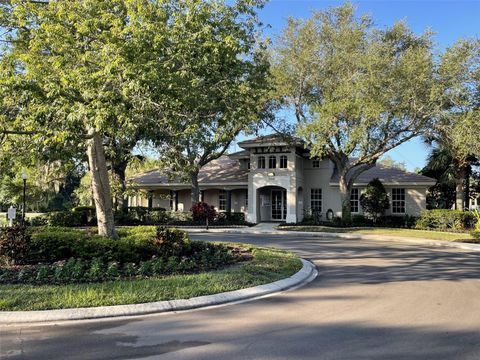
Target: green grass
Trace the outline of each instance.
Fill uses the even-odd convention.
[[[436,240],[467,242],[476,242],[469,233],[457,233],[437,231],[408,229],[390,228],[337,228],[325,226],[279,226],[280,230],[294,231],[315,232],[344,233],[348,233],[370,235],[379,235],[394,236],[429,239]]]
[[[252,248],[254,259],[222,270],[190,275],[176,275],[159,278],[126,281],[122,280],[102,283],[88,284],[52,285],[33,286],[29,285],[0,285],[0,310],[9,311],[57,309],[140,303],[177,299],[187,299],[193,297],[235,290],[276,281],[290,276],[300,270],[302,266],[300,259],[292,253],[278,250],[261,248]]]

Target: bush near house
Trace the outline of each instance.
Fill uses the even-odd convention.
[[[3,229],[0,234],[0,258],[4,261],[0,262],[0,284],[60,284],[84,282],[92,282],[132,278],[142,278],[172,274],[185,274],[218,269],[237,262],[251,259],[251,255],[239,248],[203,242],[191,242],[186,232],[177,229],[148,226],[119,229],[120,240],[114,240],[96,235],[90,232],[67,228],[53,228],[49,227],[28,229],[21,227]]]
[[[245,217],[243,213],[217,213],[213,206],[203,203],[198,203],[204,205],[195,205],[190,212],[183,212],[167,211],[163,208],[158,207],[150,209],[146,207],[129,207],[127,212],[118,211],[114,214],[116,225],[121,226],[160,225],[185,226],[201,226],[205,225],[205,205],[209,208],[208,212],[210,225],[215,226],[246,225],[252,225],[245,221]],[[47,225],[55,227],[83,227],[96,226],[97,224],[94,207],[78,207],[70,210],[47,213],[30,220],[30,225],[35,226],[42,226]]]
[[[417,221],[415,227],[419,229],[453,230],[460,231],[471,229],[474,227],[477,221],[473,213],[458,210],[440,209],[436,209],[434,210],[426,210],[422,212],[420,217]]]

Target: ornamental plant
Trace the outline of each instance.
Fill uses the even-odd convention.
[[[198,202],[193,204],[191,208],[192,216],[194,221],[204,221],[208,218],[209,221],[213,221],[217,214],[215,209],[213,205],[210,205],[204,202]]]
[[[388,195],[382,183],[378,178],[374,178],[367,186],[362,194],[360,198],[360,203],[365,213],[376,223],[379,217],[382,217],[390,205]]]

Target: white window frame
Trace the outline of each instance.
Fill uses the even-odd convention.
[[[358,188],[353,188],[351,192],[350,199],[350,205],[351,213],[356,214],[360,213],[360,189]],[[356,212],[355,210],[356,207]]]
[[[279,167],[282,168],[288,168],[288,157],[286,155],[282,155],[280,156]]]
[[[268,168],[271,169],[275,169],[277,164],[277,159],[275,155],[270,155],[268,158]],[[273,167],[272,164],[272,160],[273,162]]]
[[[257,160],[257,168],[261,169],[265,169],[266,165],[266,161],[265,156],[259,156]]]
[[[406,212],[406,193],[405,188],[392,188],[391,191],[391,210],[392,214],[405,214]],[[403,207],[403,211],[399,211],[397,210],[402,210]]]
[[[310,191],[310,208],[313,214],[314,211],[322,212],[322,189],[320,188],[311,188]]]
[[[224,190],[219,190],[218,201],[218,205],[219,211],[226,211],[226,191]]]

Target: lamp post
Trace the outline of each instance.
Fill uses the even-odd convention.
[[[26,172],[23,172],[22,174],[23,186],[23,198],[22,217],[22,224],[24,227],[25,223],[26,207],[26,188],[27,176]]]

